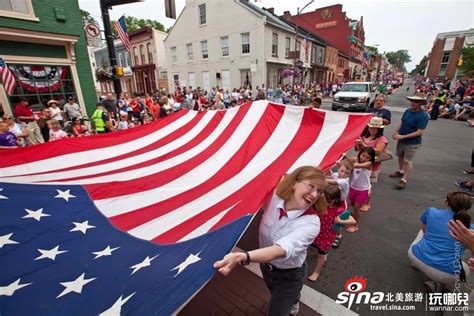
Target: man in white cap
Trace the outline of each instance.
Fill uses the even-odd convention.
[[[411,174],[413,166],[412,161],[415,156],[417,149],[422,145],[422,136],[426,128],[429,121],[428,114],[422,109],[422,105],[426,103],[426,96],[422,93],[417,93],[416,95],[407,97],[408,100],[411,101],[411,107],[405,111],[401,119],[401,122],[395,130],[393,134],[393,139],[398,141],[397,144],[396,155],[398,156],[399,170],[391,174],[390,177],[395,178],[401,178],[397,185],[397,189],[405,189],[408,178]]]

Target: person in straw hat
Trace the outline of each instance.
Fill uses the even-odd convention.
[[[420,92],[412,96],[408,96],[407,99],[411,102],[411,106],[402,114],[401,122],[394,132],[392,136],[397,142],[396,154],[398,157],[399,170],[391,174],[390,177],[395,178],[400,178],[396,188],[401,190],[405,188],[413,167],[412,161],[414,158],[417,150],[421,147],[422,141],[422,136],[428,124],[429,119],[428,114],[424,111],[422,107],[426,102],[426,95]]]
[[[387,149],[388,141],[383,134],[385,125],[384,124],[384,119],[381,117],[373,116],[369,122],[366,129],[363,132],[361,136],[357,141],[355,147],[355,151],[360,151],[366,147],[370,147],[374,149],[377,156],[384,152]],[[379,160],[373,164],[372,169],[370,176],[370,183],[377,183],[382,164]],[[361,210],[363,212],[367,212],[370,208],[370,195],[368,201],[362,205]]]

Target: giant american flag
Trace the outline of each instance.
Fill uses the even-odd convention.
[[[117,133],[70,139],[2,152],[0,168],[0,257],[6,268],[0,269],[0,314],[7,315],[16,311],[32,314],[71,313],[98,314],[115,307],[115,314],[170,314],[194,294],[213,274],[212,262],[231,250],[249,222],[283,174],[303,165],[318,165],[327,170],[352,145],[370,119],[370,115],[334,112],[255,101],[228,110],[199,112],[183,110],[150,124]]]

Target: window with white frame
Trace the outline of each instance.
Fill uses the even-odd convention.
[[[23,19],[38,20],[35,16],[31,0],[0,0],[0,16],[7,16],[7,17]]]
[[[272,57],[278,57],[278,34],[276,33],[272,33]]]
[[[202,4],[198,6],[199,16],[199,25],[203,25],[206,24],[207,19],[206,18],[206,4]]]
[[[250,52],[250,33],[246,32],[248,33],[241,33],[241,40],[242,46],[241,50],[242,54],[249,54]]]
[[[223,57],[228,56],[229,56],[229,40],[228,36],[223,36],[225,37],[221,37],[221,41],[222,55]]]
[[[312,46],[311,44],[311,63],[316,63],[317,59],[317,46],[313,44]]]
[[[323,64],[324,52],[323,48],[319,48],[319,56],[318,63]]]
[[[170,48],[172,63],[176,64],[178,60],[177,59],[177,49],[176,47],[172,47]]]
[[[193,47],[191,42],[190,44],[186,44],[186,45],[188,60],[191,61],[193,60]]]
[[[207,40],[203,40],[205,41],[201,41],[202,57],[203,59],[207,59],[209,57],[208,54],[208,44]]]
[[[285,40],[285,57],[288,57],[291,49],[291,39],[290,37],[286,37]]]
[[[123,57],[122,53],[120,53],[118,54],[119,60],[119,66],[123,67]]]
[[[131,65],[131,61],[129,52],[125,52],[125,66],[128,67]]]

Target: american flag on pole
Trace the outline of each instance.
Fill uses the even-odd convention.
[[[360,54],[355,58],[358,60],[362,63],[363,67],[366,68],[368,67],[368,55],[366,51],[361,51]]]
[[[14,91],[16,83],[16,80],[14,75],[5,62],[1,56],[0,59],[0,73],[5,90],[8,95],[12,95]]]
[[[116,30],[118,34],[120,39],[127,50],[128,51],[130,52],[132,48],[130,43],[129,38],[127,31],[127,27],[125,21],[125,16],[123,16],[115,22],[114,27]]]
[[[303,47],[305,53],[305,57],[307,57],[308,53],[309,45],[308,37],[308,33],[301,42],[301,46]]]
[[[153,123],[121,132],[81,138],[72,138],[34,146],[4,151],[0,164],[0,255],[3,259],[0,275],[0,315],[18,310],[18,314],[55,314],[80,312],[86,314],[99,314],[109,310],[137,314],[170,314],[202,287],[215,272],[211,264],[231,249],[282,175],[302,165],[318,165],[325,169],[331,167],[341,154],[351,148],[372,115],[334,112],[255,101],[228,110],[199,112],[182,110]]]

